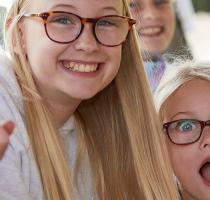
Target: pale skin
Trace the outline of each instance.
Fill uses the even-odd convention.
[[[152,53],[161,53],[165,51],[168,47],[173,37],[175,29],[175,14],[172,5],[171,0],[130,0],[130,5],[132,14],[137,21],[136,29],[139,34],[140,41],[142,49],[148,51]]]
[[[174,172],[181,184],[183,189],[182,193],[184,197],[183,200],[210,200],[210,182],[205,179],[202,175],[200,171],[202,166],[204,162],[210,162],[210,127],[206,126],[203,130],[202,134],[200,138],[197,142],[187,145],[179,145],[173,144],[167,137],[167,142],[170,156]],[[163,123],[175,120],[184,119],[195,119],[205,121],[210,120],[210,82],[205,80],[197,79],[193,80],[188,82],[183,86],[182,86],[169,97],[163,105],[162,108]]]
[[[42,95],[46,100],[58,122],[61,125],[72,115],[82,100],[91,98],[106,87],[115,77],[119,69],[121,57],[121,46],[111,47],[102,46],[95,40],[92,30],[92,24],[86,24],[82,33],[76,41],[68,44],[59,44],[52,41],[46,36],[42,20],[38,18],[28,18],[23,20],[20,25],[20,29],[23,35],[23,45],[32,69],[36,83]],[[83,0],[57,0],[47,1],[37,0],[32,2],[33,6],[30,6],[32,13],[49,11],[50,10],[64,11],[73,13],[81,16],[92,18],[107,15],[122,15],[123,7],[122,1],[114,1],[110,0],[104,1],[93,0],[89,1]],[[99,69],[94,73],[77,73],[69,71],[63,69],[62,62],[63,61],[70,63],[74,62],[81,66],[82,64],[89,65],[97,65]]]

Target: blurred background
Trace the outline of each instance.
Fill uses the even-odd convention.
[[[10,6],[11,6],[12,0],[0,0],[0,45],[3,45],[3,29],[2,31],[4,24],[4,20],[7,12]]]
[[[176,33],[168,52],[172,51],[172,53],[179,51],[175,54],[181,54],[185,53],[184,46],[189,47],[192,56],[197,60],[201,62],[210,62],[210,0],[174,0],[175,4],[175,8],[177,15],[177,22]]]
[[[197,60],[203,62],[210,62],[210,0],[173,0],[175,9],[177,14],[177,24],[176,33],[171,45],[168,49],[167,52],[171,54],[181,55],[185,54],[189,54],[193,56]],[[7,12],[10,6],[11,6],[12,0],[0,0],[0,45],[3,46],[3,35],[2,28],[4,25],[4,20]],[[186,49],[189,48],[189,51]]]

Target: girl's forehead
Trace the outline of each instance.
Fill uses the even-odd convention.
[[[74,9],[83,12],[88,12],[89,9],[92,13],[93,11],[110,10],[115,10],[117,13],[122,14],[123,10],[123,0],[98,0],[33,0],[30,2],[31,6],[29,8],[30,11],[35,12],[43,12],[51,10],[60,9],[64,8],[65,9]]]

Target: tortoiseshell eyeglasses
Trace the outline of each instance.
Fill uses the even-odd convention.
[[[205,127],[206,126],[210,126],[210,120],[204,121],[199,120],[195,119],[180,119],[178,120],[177,120],[169,122],[163,124],[163,128],[167,134],[171,142],[178,145],[184,145],[191,144],[197,142],[200,138]]]
[[[120,45],[125,41],[129,32],[131,28],[136,22],[135,20],[125,16],[111,15],[104,16],[97,18],[84,18],[72,13],[61,11],[53,11],[49,12],[24,14],[23,17],[41,17],[43,20],[46,33],[49,39],[57,43],[67,44],[72,42],[79,38],[83,30],[86,23],[93,23],[93,34],[98,43],[102,44],[102,45],[111,47]]]

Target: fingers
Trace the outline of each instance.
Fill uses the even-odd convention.
[[[9,142],[9,137],[12,132],[13,132],[14,128],[14,123],[11,121],[7,121],[3,123],[0,126],[0,159],[2,158],[7,146]]]
[[[13,122],[9,120],[9,121],[4,122],[2,125],[4,129],[9,135],[13,132],[14,128],[15,127],[14,122]]]

